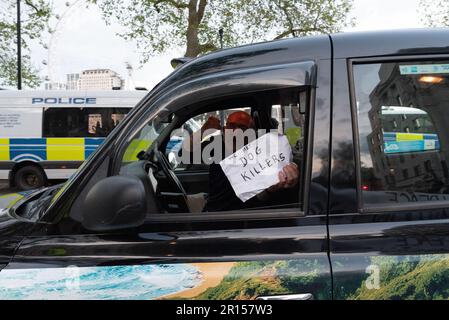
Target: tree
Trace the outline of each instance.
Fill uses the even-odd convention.
[[[22,77],[23,85],[27,87],[37,87],[40,83],[40,79],[38,75],[38,70],[32,65],[31,61],[29,44],[31,40],[39,39],[43,31],[47,28],[47,24],[51,14],[50,7],[46,0],[22,0],[21,4],[22,40]],[[16,6],[16,0],[2,0],[0,15],[0,85],[5,86],[17,86],[17,51]]]
[[[421,20],[429,27],[445,27],[449,26],[449,0],[420,0],[419,5],[419,11],[421,14],[422,18]]]
[[[136,41],[138,49],[142,51],[142,62],[146,62],[151,56],[176,47],[185,47],[185,57],[193,57],[215,50],[221,46],[218,35],[220,27],[224,30],[223,44],[228,47],[252,42],[338,31],[354,22],[346,17],[352,7],[352,0],[129,0],[125,1],[115,0],[88,0],[100,7],[104,20],[108,23],[116,20],[125,30],[118,35],[125,39]]]

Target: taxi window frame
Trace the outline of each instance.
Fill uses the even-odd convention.
[[[219,222],[257,221],[270,220],[302,218],[306,216],[306,202],[309,198],[306,195],[306,183],[308,160],[310,152],[308,148],[304,148],[305,156],[300,170],[304,171],[299,180],[298,193],[299,201],[293,204],[297,207],[288,207],[289,204],[268,206],[237,210],[214,211],[195,213],[188,212],[174,213],[147,213],[144,224],[153,223],[195,223],[206,222],[210,223]],[[235,96],[239,96],[261,92],[267,92],[281,90],[296,90],[298,94],[307,93],[305,101],[307,105],[305,111],[307,115],[304,125],[304,130],[307,145],[311,143],[312,136],[311,131],[313,126],[312,111],[314,107],[315,88],[311,86],[297,86],[288,88],[269,89],[255,92],[251,92],[224,97],[224,99],[234,99]],[[191,107],[189,113],[183,112],[185,116],[197,115],[203,113],[206,105],[206,110],[210,110],[211,100],[198,102],[198,107],[192,107],[192,102],[185,107]],[[163,142],[167,139],[172,129],[178,126],[177,121],[170,123],[161,135]],[[152,120],[148,119],[140,124],[140,128]],[[223,99],[218,98],[211,101],[219,101]],[[150,146],[149,150],[157,144]],[[160,146],[164,147],[164,142]],[[174,119],[179,118],[175,115]]]
[[[140,108],[139,112],[132,115],[132,119],[128,119],[131,125],[127,132],[123,132],[123,134],[115,144],[113,148],[114,149],[110,175],[115,175],[120,172],[121,158],[127,146],[135,135],[138,132],[154,117],[164,112],[169,114],[177,112],[181,109],[193,104],[215,99],[219,99],[231,96],[252,93],[254,92],[308,86],[312,89],[316,88],[317,74],[317,65],[315,61],[311,60],[304,60],[295,62],[275,65],[263,66],[223,72],[218,72],[212,75],[203,76],[192,80],[181,83],[174,88],[170,87],[165,91],[161,92],[156,100],[146,107]]]
[[[357,202],[358,213],[389,213],[397,211],[402,212],[416,210],[436,209],[449,208],[449,200],[431,201],[417,201],[413,203],[397,203],[374,205],[365,206],[363,197],[360,152],[360,134],[358,122],[356,91],[354,79],[354,66],[359,65],[366,65],[384,63],[417,62],[429,62],[434,61],[449,60],[449,54],[429,54],[425,55],[403,55],[375,57],[355,58],[351,58],[347,59],[348,80],[351,116],[353,132],[353,141],[355,156],[355,163]]]
[[[235,211],[213,212],[200,216],[194,213],[177,213],[172,215],[178,218],[178,222],[182,215],[184,223],[199,216],[198,221],[216,221],[231,220],[236,221],[249,220],[261,220],[269,218],[286,219],[305,217],[309,204],[308,183],[311,172],[311,146],[313,142],[314,112],[316,93],[317,63],[312,60],[306,60],[286,64],[265,66],[240,70],[229,74],[217,74],[215,79],[211,81],[210,76],[194,80],[198,82],[216,82],[216,86],[211,86],[204,89],[205,84],[201,83],[203,92],[196,94],[194,89],[189,88],[188,92],[183,92],[177,87],[177,97],[171,97],[166,102],[167,96],[173,95],[173,89],[169,90],[164,94],[148,108],[143,109],[135,118],[141,118],[134,125],[114,148],[114,157],[111,166],[111,175],[118,174],[120,170],[121,156],[129,141],[143,126],[161,111],[173,113],[194,103],[203,103],[210,100],[260,92],[287,89],[295,89],[307,88],[307,105],[308,121],[305,122],[307,138],[307,148],[303,149],[306,154],[303,165],[304,171],[301,179],[298,193],[301,200],[296,208],[270,208],[239,213]],[[164,222],[168,215],[163,213],[150,214],[159,222]],[[229,92],[230,81],[235,92]],[[261,76],[267,80],[261,83]],[[224,212],[231,218],[223,217]],[[255,212],[259,212],[258,217],[255,216]],[[186,81],[185,85],[190,84]]]

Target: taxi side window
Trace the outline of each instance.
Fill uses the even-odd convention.
[[[356,105],[359,132],[361,189],[365,207],[383,205],[429,201],[449,201],[449,174],[447,162],[449,155],[449,115],[448,111],[449,93],[449,61],[408,61],[395,63],[356,64],[353,69]]]
[[[249,114],[251,113],[251,107],[243,107],[241,108],[233,108],[222,110],[210,111],[193,117],[188,120],[181,126],[179,130],[175,130],[171,132],[170,139],[167,144],[165,150],[165,154],[167,157],[173,170],[178,171],[207,171],[209,166],[207,163],[196,164],[192,163],[188,164],[178,161],[178,159],[181,149],[182,144],[186,136],[198,131],[199,131],[209,118],[213,117],[219,120],[222,126],[228,115],[236,111],[243,111]],[[203,141],[213,138],[214,135],[219,135],[220,131],[216,132],[203,138]]]
[[[130,163],[138,161],[138,155],[139,153],[147,151],[162,131],[169,123],[162,118],[164,117],[157,117],[152,121],[147,123],[136,133],[128,144],[126,148],[122,157],[121,166],[122,168]]]
[[[279,134],[284,134],[287,138],[289,142],[292,149],[293,157],[294,162],[298,164],[302,164],[304,153],[304,132],[303,132],[305,121],[305,115],[300,112],[299,104],[290,104],[286,105],[273,105],[271,109],[271,115],[277,126]]]
[[[305,123],[307,100],[300,111],[301,92],[311,92],[308,88],[288,88],[279,90],[273,90],[204,101],[175,110],[163,110],[156,118],[148,119],[146,124],[142,124],[127,144],[122,156],[120,173],[125,175],[129,164],[138,160],[137,155],[152,148],[154,154],[151,169],[148,173],[155,199],[162,213],[196,213],[228,211],[238,213],[242,210],[280,210],[291,209],[291,214],[296,214],[296,209],[302,205],[303,176]],[[229,178],[219,164],[223,159],[242,149],[238,143],[246,144],[275,130],[286,136],[292,150],[292,160],[289,155],[280,156],[272,155],[266,166],[260,163],[257,169],[253,163],[248,168],[244,169],[248,163],[239,158],[242,168],[233,168],[235,177],[246,182],[257,176],[264,170],[288,159],[281,174],[273,179],[279,182],[258,190],[248,182],[248,191],[237,194],[232,183]],[[222,129],[231,130],[227,133],[237,135],[227,141]],[[245,124],[249,116],[249,123]]]

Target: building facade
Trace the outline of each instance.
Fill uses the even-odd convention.
[[[80,75],[81,74],[77,73],[66,74],[67,79],[66,86],[67,90],[80,90]]]
[[[45,90],[66,90],[67,88],[65,83],[55,82],[50,82],[48,81],[44,83],[44,86]]]
[[[124,89],[124,80],[115,71],[108,69],[91,69],[91,70],[83,70],[79,76],[79,90],[110,90],[117,89],[119,90]]]
[[[376,186],[369,186],[370,190],[406,190],[410,189],[417,190],[433,190],[438,193],[439,185],[435,185],[435,181],[445,181],[449,180],[447,160],[443,151],[449,147],[448,135],[449,129],[444,121],[445,117],[441,112],[448,101],[446,88],[420,82],[419,76],[405,76],[401,74],[397,64],[382,64],[379,70],[379,76],[380,82],[370,94],[370,100],[371,108],[368,112],[372,131],[367,137],[367,143],[371,155],[373,172],[375,178],[370,181],[378,180]],[[438,146],[435,150],[391,153],[385,151],[385,135],[389,133],[412,134],[417,132],[425,134],[430,133],[437,134],[438,140]],[[415,107],[422,112],[420,116],[405,112],[401,115],[387,117],[383,116],[385,109],[392,108],[404,110],[417,110]]]

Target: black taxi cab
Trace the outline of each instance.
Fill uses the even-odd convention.
[[[267,42],[218,51],[184,63],[158,85],[141,101],[108,137],[105,142],[66,183],[25,194],[6,195],[0,198],[0,299],[384,299],[449,299],[449,167],[449,124],[449,37],[449,29],[428,29],[332,34]],[[201,124],[212,114],[222,120],[237,109],[251,114],[257,129],[275,129],[287,137],[299,174],[296,198],[280,196],[276,204],[221,211],[203,210],[210,188],[215,182],[209,175],[210,164],[183,165],[177,161],[176,153],[182,140],[175,132],[190,121]]]

